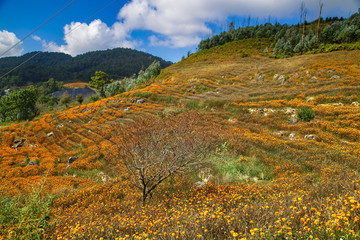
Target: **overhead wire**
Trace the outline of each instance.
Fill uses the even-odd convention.
[[[67,35],[71,33],[77,29],[82,25],[90,20],[100,13],[113,4],[120,0],[114,0],[111,2],[103,8],[101,9],[91,16],[83,21],[82,22],[82,23],[77,26],[70,31],[65,34],[61,37],[47,45],[43,50],[43,51],[47,49],[51,46],[58,42],[58,41],[62,39]],[[17,66],[12,69],[0,77],[0,79],[1,79],[9,74],[18,68],[25,64],[38,55],[42,53],[43,52],[39,51],[29,58],[21,63]]]
[[[3,56],[17,46],[34,33],[55,17],[58,15],[75,2],[77,0],[72,0],[72,1],[56,13],[51,17],[44,22],[31,32],[23,38],[0,55],[1,58]]]

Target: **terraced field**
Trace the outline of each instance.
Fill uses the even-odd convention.
[[[54,114],[45,115],[36,121],[18,123],[0,128],[1,149],[0,154],[0,188],[3,196],[19,195],[31,190],[35,184],[44,180],[41,194],[55,196],[49,208],[48,226],[42,227],[41,237],[52,239],[232,239],[358,239],[360,232],[360,181],[359,176],[360,158],[360,103],[360,51],[347,51],[313,55],[305,55],[287,59],[274,59],[258,54],[263,47],[260,43],[257,50],[246,56],[241,50],[243,42],[236,42],[202,53],[198,53],[181,62],[164,69],[158,78],[132,91]],[[122,137],[121,131],[142,119],[158,118],[171,119],[184,114],[197,114],[197,131],[203,131],[217,142],[207,159],[207,163],[168,180],[157,191],[144,208],[140,204],[140,193],[130,185],[124,167],[113,165],[114,133]],[[199,180],[198,173],[205,170],[214,177],[204,188],[192,188],[193,183]],[[296,114],[301,107],[311,108],[315,113],[315,118],[308,122],[302,121]],[[10,238],[24,230],[15,227],[2,226],[0,239]],[[131,101],[145,98],[145,103],[141,104]],[[26,139],[21,146],[15,147],[20,139]],[[69,157],[79,157],[73,162],[68,164]],[[102,181],[104,175],[108,176],[107,180]]]

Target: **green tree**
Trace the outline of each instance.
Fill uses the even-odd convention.
[[[3,96],[0,100],[0,117],[2,121],[11,120],[29,120],[36,116],[39,112],[36,106],[37,97],[38,97],[37,89],[33,87],[20,90],[11,92],[8,96]]]
[[[109,96],[114,96],[121,93],[125,92],[125,88],[123,87],[119,81],[114,81],[114,82],[107,85],[106,88],[106,92],[108,95]]]
[[[99,91],[99,95],[102,97],[106,97],[105,92],[105,85],[110,83],[113,82],[113,79],[109,80],[109,75],[104,72],[100,71],[96,71],[95,74],[95,76],[91,77],[92,81],[90,81],[90,86],[95,88]]]

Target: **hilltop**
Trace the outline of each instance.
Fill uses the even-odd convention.
[[[270,58],[263,50],[269,45],[270,39],[244,39],[201,51],[180,62],[163,69],[158,77],[125,93],[53,114],[48,114],[34,121],[18,123],[0,128],[1,149],[0,154],[0,177],[2,213],[12,217],[16,209],[11,203],[18,201],[10,196],[20,196],[27,205],[39,210],[21,214],[23,221],[20,225],[15,218],[8,220],[0,230],[1,236],[40,236],[44,238],[113,239],[193,239],[197,238],[212,239],[357,239],[360,233],[358,222],[360,218],[359,140],[360,128],[358,121],[360,114],[360,50],[301,55],[282,59]],[[139,133],[154,130],[158,125],[170,130],[168,136],[177,136],[173,124],[190,128],[195,138],[200,134],[209,144],[203,164],[182,171],[179,175],[166,179],[147,202],[146,207],[141,207],[141,193],[131,185],[131,175],[124,166],[119,150],[124,146],[150,146],[147,138],[128,138],[134,127],[141,129]],[[193,188],[194,182],[210,179],[204,187]],[[308,118],[301,114],[302,110],[313,115]],[[32,190],[30,197],[25,193]],[[17,227],[9,229],[12,224]]]
[[[88,82],[95,72],[100,70],[109,74],[112,79],[120,79],[125,77],[129,77],[148,66],[154,61],[159,61],[162,68],[169,66],[171,63],[147,53],[131,49],[121,48],[114,48],[116,49],[90,52],[73,57],[64,53],[44,52],[31,52],[19,57],[6,57],[0,59],[0,75],[4,74],[36,55],[36,56],[15,70],[6,77],[0,80],[0,89],[29,84],[34,84],[47,81],[52,78],[58,81],[62,81],[66,82],[74,80]]]

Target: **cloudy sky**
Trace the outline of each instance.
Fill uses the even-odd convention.
[[[264,23],[268,21],[292,24],[299,22],[300,2],[304,2],[308,12],[308,20],[313,20],[317,18],[319,9],[319,0],[171,0],[118,0],[84,24],[81,23],[115,0],[51,0],[0,0],[0,55],[68,4],[74,1],[71,5],[28,38],[22,43],[8,52],[5,56],[18,56],[31,51],[55,51],[67,53],[73,56],[90,51],[109,49],[117,47],[126,47],[144,51],[171,61],[176,62],[189,51],[194,52],[200,40],[226,29],[227,24],[232,20],[241,27],[250,15],[252,24],[259,23]],[[322,0],[324,4],[323,16],[342,16],[347,17],[356,12],[360,7],[360,0]]]

